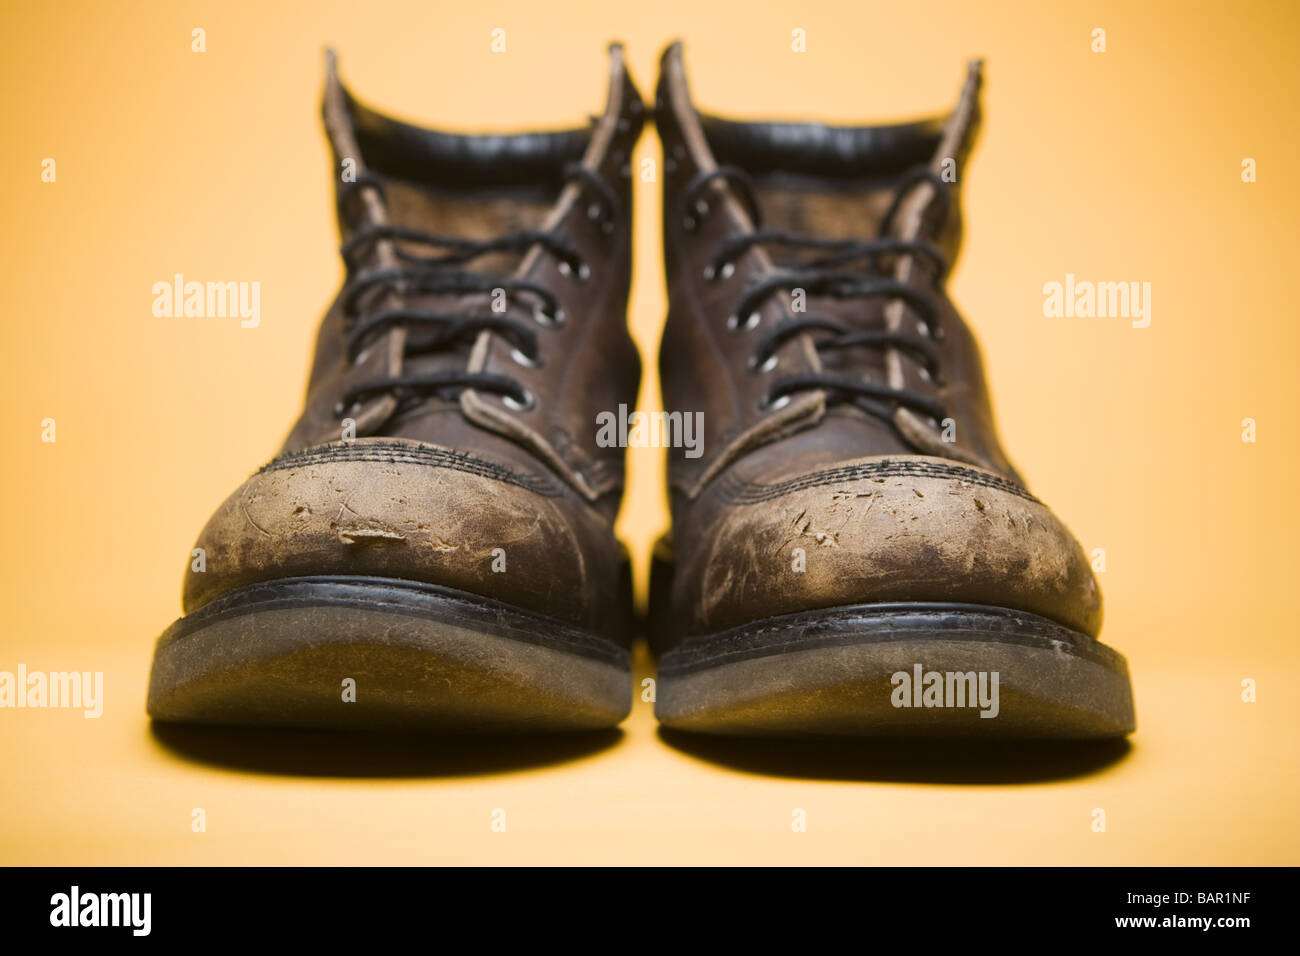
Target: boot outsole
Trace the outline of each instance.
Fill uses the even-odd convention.
[[[891,603],[840,607],[770,618],[713,635],[687,638],[661,655],[655,714],[666,727],[710,734],[789,737],[818,736],[1019,739],[1097,739],[1121,737],[1134,731],[1136,723],[1128,666],[1122,655],[1092,638],[1037,615],[999,607],[935,603]],[[991,696],[992,674],[998,674],[997,716],[981,717],[993,707],[961,705],[957,691],[971,685],[947,674],[985,673],[985,688]],[[913,687],[917,668],[945,675],[939,706],[929,706]]]
[[[175,622],[158,640],[149,685],[147,711],[158,721],[206,724],[326,728],[394,728],[441,733],[558,731],[606,728],[618,724],[631,708],[629,653],[621,644],[548,617],[452,589],[396,579],[357,577],[299,577],[235,589]],[[345,700],[348,678],[355,682],[354,701]]]

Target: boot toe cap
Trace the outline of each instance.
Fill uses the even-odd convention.
[[[321,446],[278,458],[249,479],[219,507],[200,534],[196,547],[203,549],[203,573],[187,572],[182,603],[187,613],[234,588],[279,578],[326,575],[349,575],[399,578],[454,588],[581,623],[589,623],[590,569],[601,566],[586,551],[617,545],[581,528],[581,514],[558,481],[516,473],[484,460],[419,443],[361,442]]]
[[[681,542],[673,595],[678,608],[686,608],[691,633],[710,633],[768,617],[833,606],[886,602],[956,602],[1000,606],[1035,613],[1095,637],[1102,621],[1101,596],[1085,554],[1063,523],[1042,503],[1012,481],[982,470],[928,456],[861,459],[824,472],[768,483],[731,481],[710,492],[716,520],[701,529],[707,539]]]

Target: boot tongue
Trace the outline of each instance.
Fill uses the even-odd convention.
[[[926,181],[904,186],[915,167],[900,165],[857,184],[853,191],[809,191],[806,181],[772,181],[760,188],[760,199],[768,226],[820,238],[869,240],[881,237],[932,241],[950,262],[955,257],[962,235],[957,191],[964,165],[978,127],[982,64],[975,60],[968,65],[966,78],[955,108],[943,124],[938,143],[926,164],[949,184],[947,202],[935,201],[934,186]],[[885,301],[878,298],[852,298],[808,297],[805,314],[826,316],[858,331],[882,331],[886,329]],[[822,349],[819,353],[824,370],[832,374],[886,381],[886,350],[875,348]],[[885,256],[875,263],[859,260],[817,269],[856,279],[895,277],[898,257]],[[795,267],[816,259],[819,254],[794,253],[774,247],[771,254],[778,266]],[[903,198],[882,232],[881,225],[899,192]],[[940,215],[946,206],[948,215],[940,222]]]
[[[812,190],[812,182],[760,185],[759,192],[766,227],[820,239],[868,241],[877,238],[877,225],[894,197],[894,177],[849,192]],[[792,318],[826,317],[853,331],[884,331],[883,301],[875,298],[841,298],[811,294],[803,300],[804,310],[799,312],[800,296],[792,293],[790,302]],[[799,250],[774,244],[766,248],[777,271],[807,271],[844,277],[847,281],[860,282],[891,274],[888,258],[875,263],[863,258],[820,266],[816,262],[833,254],[822,250]],[[821,349],[820,360],[827,373],[847,377],[864,377],[884,382],[884,351],[876,348]],[[814,332],[815,340],[825,339],[829,333]]]
[[[442,191],[420,184],[385,176],[384,197],[389,224],[452,240],[488,241],[536,224],[526,217],[519,202],[487,199],[469,192]],[[401,267],[427,275],[465,273],[504,281],[516,272],[523,258],[522,251],[495,251],[467,260],[431,266],[427,260],[453,253],[455,249],[399,240],[392,243]],[[407,330],[408,353],[403,366],[404,374],[420,375],[439,370],[466,367],[474,341],[470,336],[432,352],[420,350],[439,339],[438,330],[412,326]],[[492,294],[474,293],[401,295],[401,308],[450,316],[479,314],[491,311]]]
[[[549,208],[549,203],[538,203],[535,210],[514,199],[491,198],[481,190],[448,190],[384,175],[386,217],[392,225],[452,239],[486,241],[536,225],[541,222]],[[503,251],[491,253],[447,267],[457,270],[504,277],[513,274],[522,260],[522,253]],[[439,253],[422,244],[399,243],[394,243],[401,252],[414,257],[425,257]]]
[[[454,241],[488,241],[519,230],[540,228],[554,198],[538,187],[493,188],[469,182],[445,185],[418,181],[425,159],[420,154],[421,137],[442,135],[397,123],[358,104],[341,85],[333,52],[327,52],[323,119],[341,182],[363,179],[380,188],[355,190],[339,207],[339,231],[345,242],[364,228],[387,225],[453,241],[446,247],[399,239],[382,240],[359,247],[351,258],[351,277],[378,270],[400,269],[415,275],[466,273],[504,281],[519,268],[524,251],[495,251],[465,260],[434,264],[427,261],[455,253]],[[474,343],[472,335],[446,344],[435,327],[410,324],[395,332],[377,333],[361,349],[393,350],[392,334],[404,337],[404,356],[394,374],[412,376],[466,369]],[[491,292],[429,294],[378,287],[359,298],[358,315],[363,316],[392,308],[449,316],[466,316],[490,312],[493,298]],[[399,423],[390,422],[386,434]]]

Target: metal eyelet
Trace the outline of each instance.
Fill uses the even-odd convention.
[[[580,263],[576,273],[567,261],[561,261],[558,266],[558,271],[563,275],[567,277],[574,278],[579,282],[584,282],[588,280],[590,276],[590,270],[586,263]]]
[[[710,210],[709,204],[703,199],[699,199],[695,203],[692,211],[688,211],[683,220],[683,226],[686,231],[692,233],[698,230],[704,217],[707,216]]]
[[[544,328],[552,329],[562,327],[566,320],[566,316],[562,308],[557,309],[554,314],[548,313],[543,305],[537,305],[533,311],[533,317],[536,322]]]
[[[334,404],[333,412],[336,418],[342,419],[348,417],[352,417],[359,411],[362,406],[360,402],[355,401],[350,404],[345,406],[341,400]]]
[[[924,381],[928,383],[933,383],[933,378],[929,370],[922,365],[918,370],[919,377]]]
[[[756,363],[755,358],[751,357],[747,362],[747,366],[750,371],[756,374],[765,374],[770,372],[777,368],[779,363],[779,357],[774,353],[761,363]]]
[[[516,348],[511,350],[510,355],[511,359],[518,365],[528,368],[540,368],[543,364],[540,356],[535,359],[531,358]]]
[[[735,265],[731,262],[727,262],[722,265],[721,269],[715,270],[712,264],[707,265],[703,271],[703,276],[706,282],[711,282],[728,279],[735,274]]]
[[[596,221],[600,219],[603,215],[603,209],[599,203],[593,202],[587,208],[587,216],[589,220]]]
[[[515,411],[530,411],[535,407],[536,401],[532,392],[526,388],[523,388],[524,400],[520,402],[510,395],[502,395],[502,401],[505,406]]]
[[[737,334],[742,334],[750,331],[757,327],[761,321],[761,314],[757,311],[753,311],[743,322],[734,314],[728,317],[727,322],[727,327],[730,332]]]
[[[775,411],[785,407],[791,402],[791,396],[787,394],[782,396],[774,401],[769,403],[765,397],[758,402],[758,409],[761,411]]]
[[[929,323],[922,320],[917,321],[917,332],[927,338],[933,339],[934,337],[933,331]]]

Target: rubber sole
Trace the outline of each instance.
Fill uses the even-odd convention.
[[[620,644],[547,617],[452,589],[386,578],[304,577],[268,582],[231,591],[176,622],[157,640],[146,707],[155,720],[204,724],[339,728],[396,728],[449,733],[583,730],[616,726],[628,713],[631,702],[630,654]]]
[[[1136,729],[1128,666],[1123,656],[1094,639],[1039,616],[1003,608],[961,604],[895,603],[833,608],[773,618],[712,635],[688,638],[661,655],[655,714],[664,725],[685,731],[746,736],[961,737],[1011,739],[1093,739],[1121,737]]]

